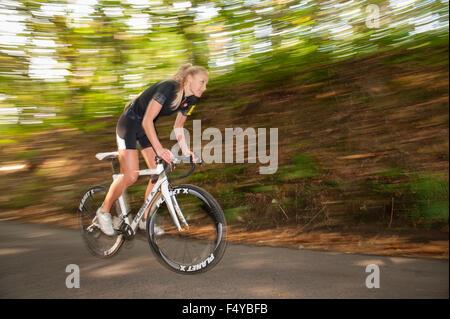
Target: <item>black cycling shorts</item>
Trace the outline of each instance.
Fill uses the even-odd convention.
[[[117,124],[116,129],[116,137],[119,150],[130,149],[137,149],[136,141],[138,141],[142,149],[149,148],[151,144],[142,126],[142,121],[129,107],[120,117]]]

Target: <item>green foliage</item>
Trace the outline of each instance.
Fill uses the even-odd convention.
[[[376,174],[386,179],[380,180],[376,180],[371,183],[371,187],[377,192],[385,196],[389,199],[392,198],[402,199],[403,205],[409,209],[412,221],[417,222],[420,218],[424,218],[424,223],[429,226],[434,223],[447,223],[449,215],[449,188],[448,181],[441,178],[428,175],[420,175],[416,173],[409,174],[400,169],[393,169],[384,171]]]
[[[189,177],[189,181],[195,183],[210,183],[223,182],[227,182],[235,180],[238,175],[243,174],[245,170],[245,166],[239,165],[232,166],[228,165],[221,168],[215,167],[211,167],[205,171],[197,172]]]
[[[309,155],[305,154],[297,154],[291,159],[292,165],[285,165],[279,169],[280,173],[280,181],[286,181],[305,178],[310,178],[318,176],[320,174],[320,170],[317,168],[318,164],[313,161]]]
[[[325,186],[329,189],[340,189],[340,185],[338,181],[332,180],[324,180],[323,182]]]
[[[79,128],[83,131],[87,133],[88,132],[96,131],[109,126],[109,124],[104,122],[102,123],[97,123],[85,125],[81,125]]]
[[[430,226],[433,222],[444,223],[448,223],[449,213],[449,186],[448,181],[437,178],[434,178],[430,176],[424,176],[415,181],[411,182],[408,186],[415,199],[415,204],[411,215],[413,220],[417,220],[421,217],[425,218],[425,223]]]
[[[224,210],[224,213],[227,223],[231,223],[235,222],[238,218],[240,216],[242,216],[247,212],[248,208],[247,206],[236,206],[238,207],[229,208]]]
[[[262,185],[264,186],[259,186],[253,187],[251,188],[252,192],[257,193],[269,193],[269,194],[274,192],[275,190],[275,186],[273,185]]]
[[[34,150],[30,150],[22,151],[20,152],[15,154],[15,159],[20,161],[23,160],[28,160],[39,157],[40,156],[42,152],[40,150],[32,149]]]
[[[19,187],[15,191],[13,196],[5,203],[1,205],[2,208],[7,209],[18,209],[27,207],[33,204],[42,196],[43,192],[42,188],[44,187],[43,179],[41,178],[37,180],[31,179],[23,180]]]
[[[0,120],[18,124],[10,126],[0,125],[3,135],[19,135],[46,129],[54,125],[61,127],[67,125],[84,129],[85,123],[106,116],[117,116],[129,99],[138,94],[150,84],[168,77],[183,63],[190,62],[210,67],[212,86],[257,83],[263,90],[287,82],[301,70],[310,69],[320,70],[320,66],[333,62],[391,50],[448,46],[448,29],[444,25],[448,18],[448,6],[442,1],[420,1],[418,6],[405,5],[405,10],[396,10],[389,13],[389,22],[384,21],[379,28],[371,29],[365,24],[368,4],[378,4],[382,10],[388,10],[384,1],[369,1],[347,2],[337,6],[324,2],[284,1],[251,1],[237,0],[232,3],[223,0],[207,3],[193,0],[191,9],[176,9],[172,2],[136,4],[117,1],[99,1],[94,5],[86,4],[81,18],[64,9],[71,1],[58,2],[59,12],[48,12],[47,2],[18,1],[1,3],[0,8],[7,22],[23,21],[24,31],[5,35],[26,37],[26,42],[0,43],[0,108],[19,111],[14,115],[1,115]],[[437,18],[440,27],[424,32],[414,33],[416,25],[403,22],[424,18],[427,14]],[[419,57],[414,53],[385,62],[394,64],[421,60],[424,64],[440,65],[444,51],[436,58]],[[206,7],[214,7],[216,14],[200,19],[198,12],[204,12]],[[352,29],[348,34],[333,32],[344,24]],[[247,101],[240,99],[228,102],[230,107],[238,106]],[[46,74],[38,71],[46,68],[52,72]],[[314,81],[309,73],[303,80]]]
[[[8,139],[0,139],[0,146],[3,146],[12,144],[16,144],[17,142],[16,140]]]

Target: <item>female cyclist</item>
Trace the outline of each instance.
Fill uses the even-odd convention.
[[[188,63],[181,66],[172,79],[155,83],[140,94],[126,109],[119,119],[116,129],[116,133],[121,171],[123,175],[112,183],[102,205],[97,211],[96,215],[102,231],[107,235],[113,235],[114,231],[110,211],[112,205],[119,197],[127,187],[136,182],[139,168],[138,152],[136,148],[136,141],[140,143],[142,156],[150,169],[156,169],[155,154],[170,164],[174,156],[170,151],[162,146],[159,140],[155,124],[159,116],[166,116],[178,112],[174,125],[174,129],[179,144],[184,156],[193,156],[195,162],[194,154],[189,150],[184,137],[183,125],[195,106],[196,99],[201,97],[206,88],[209,76],[205,68]],[[155,183],[150,179],[145,195],[146,199],[150,193]],[[141,229],[145,224],[141,222]],[[148,212],[143,216],[144,220]]]

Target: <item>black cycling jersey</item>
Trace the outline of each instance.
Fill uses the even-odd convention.
[[[181,105],[174,109],[171,108],[171,105],[176,98],[180,83],[173,80],[167,80],[165,81],[158,82],[146,89],[135,101],[132,106],[131,106],[138,117],[143,118],[150,102],[153,99],[162,105],[161,111],[154,120],[155,121],[161,116],[169,115],[175,112],[181,112],[184,116],[190,115],[190,113],[195,106],[196,101],[196,97],[192,96],[185,98],[183,93]]]
[[[138,141],[142,149],[152,146],[142,126],[142,121],[150,101],[154,99],[163,106],[154,120],[154,124],[160,116],[166,116],[178,111],[186,116],[190,115],[195,106],[196,100],[195,96],[191,96],[186,98],[183,96],[180,105],[174,109],[170,108],[172,103],[176,97],[179,87],[179,83],[172,80],[158,82],[146,89],[128,108],[120,117],[116,128],[118,149],[136,149],[136,141]]]

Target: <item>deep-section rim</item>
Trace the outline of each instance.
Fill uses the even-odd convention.
[[[161,200],[161,194],[159,191],[152,202],[149,216],[146,223],[147,237],[150,247],[159,262],[167,268],[177,273],[188,275],[196,274],[211,270],[213,268],[217,265],[224,256],[227,244],[226,238],[227,236],[227,227],[225,217],[220,206],[210,193],[205,190],[195,185],[189,184],[181,184],[172,187],[174,190],[178,188],[187,188],[192,191],[203,198],[203,200],[214,212],[214,220],[217,225],[218,240],[213,250],[214,256],[214,260],[206,265],[206,266],[197,270],[187,271],[179,270],[183,268],[178,264],[165,257],[161,250],[156,243],[152,225],[155,214],[158,210],[156,204]]]
[[[109,249],[105,251],[92,247],[91,243],[88,239],[85,232],[83,224],[83,214],[87,213],[82,211],[86,200],[96,192],[104,191],[106,196],[106,194],[108,187],[104,185],[97,185],[88,189],[84,194],[78,207],[78,222],[81,235],[83,241],[87,248],[90,253],[95,256],[103,259],[112,257],[118,253],[123,245],[125,240],[122,234],[118,235],[117,239],[112,247],[117,246],[113,250]]]

